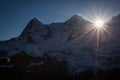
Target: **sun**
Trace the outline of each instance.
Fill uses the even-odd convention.
[[[103,28],[105,23],[105,21],[101,19],[96,19],[98,20],[95,20],[93,24],[94,24],[94,28],[95,27],[98,29]]]

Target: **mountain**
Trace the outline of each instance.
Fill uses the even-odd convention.
[[[47,76],[48,80],[51,80],[54,75],[55,78],[55,76],[67,74],[77,74],[88,70],[92,70],[95,71],[101,69],[101,70],[110,69],[120,69],[120,35],[119,37],[120,31],[120,27],[118,21],[120,20],[119,15],[114,17],[113,18],[113,19],[106,24],[106,30],[100,32],[99,39],[99,43],[98,41],[98,37],[96,29],[92,29],[92,23],[77,15],[73,15],[71,18],[64,22],[47,24],[44,24],[38,20],[39,19],[34,18],[29,22],[23,31],[18,37],[5,41],[1,41],[0,44],[0,70],[1,74],[6,73],[4,74],[8,73],[7,70],[9,70],[15,72],[24,72],[21,74],[33,72],[32,74],[37,78],[38,73],[43,76]]]

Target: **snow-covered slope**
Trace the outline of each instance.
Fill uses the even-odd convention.
[[[67,65],[68,70],[71,72],[80,72],[90,68],[95,69],[102,68],[100,69],[109,68],[120,67],[120,35],[120,24],[118,24],[118,19],[120,20],[119,18],[114,18],[107,24],[106,25],[106,30],[108,30],[100,34],[99,40],[100,40],[98,45],[97,34],[96,36],[97,32],[91,29],[92,27],[91,22],[90,22],[77,15],[74,15],[68,20],[64,22],[58,23],[52,23],[48,25],[41,23],[38,19],[34,18],[30,21],[24,30],[21,34],[21,35],[16,38],[10,39],[12,40],[2,41],[0,43],[0,58],[1,62],[0,67],[15,67],[20,65],[18,64],[25,65],[21,67],[25,67],[26,69],[30,69],[30,67],[36,66],[38,65],[51,64],[60,62],[61,66],[63,64]],[[26,60],[26,63],[20,63],[18,62],[25,60]]]

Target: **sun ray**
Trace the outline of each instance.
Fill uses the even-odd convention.
[[[87,30],[84,31],[82,35],[80,35],[80,37],[75,39],[74,41],[73,39],[73,42],[78,40],[83,37],[90,32],[94,30],[94,27],[88,27]]]

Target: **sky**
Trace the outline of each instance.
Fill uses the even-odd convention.
[[[15,37],[19,36],[28,23],[32,18],[38,18],[41,22],[45,24],[49,24],[53,22],[62,22],[68,19],[72,16],[76,14],[83,17],[85,19],[90,21],[97,16],[102,16],[107,19],[109,20],[113,17],[112,16],[118,15],[120,12],[120,4],[119,6],[120,0],[0,0],[0,40],[7,40],[12,38]]]

